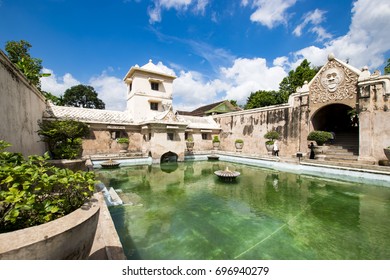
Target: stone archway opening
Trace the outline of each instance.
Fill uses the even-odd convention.
[[[178,156],[177,154],[170,151],[161,156],[160,163],[160,168],[163,172],[170,173],[174,171],[178,168],[178,162],[177,164]]]
[[[168,163],[177,162],[178,158],[178,155],[177,154],[170,151],[168,152],[163,154],[160,159],[160,163]]]
[[[322,107],[314,114],[311,120],[311,124],[314,130],[326,131],[335,133],[335,138],[332,142],[327,153],[327,159],[332,160],[356,160],[359,153],[359,121],[353,112],[353,108],[344,104],[333,104]]]
[[[312,118],[312,125],[314,130],[329,131],[333,131],[337,133],[340,132],[344,133],[349,132],[352,130],[356,130],[357,124],[352,122],[354,122],[353,117],[350,112],[354,109],[344,104],[330,104],[332,105],[325,106],[318,110]]]

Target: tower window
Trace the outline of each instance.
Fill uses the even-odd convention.
[[[174,133],[170,132],[168,132],[167,135],[167,140],[169,141],[173,141],[174,139]]]
[[[151,89],[154,90],[158,91],[159,89],[159,83],[155,82],[151,82]]]
[[[156,102],[150,102],[150,109],[153,110],[158,111],[158,103]]]

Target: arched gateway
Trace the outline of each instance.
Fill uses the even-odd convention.
[[[309,85],[309,96],[308,100],[309,114],[309,131],[317,130],[324,131],[334,132],[336,136],[335,140],[335,144],[340,149],[354,147],[353,154],[358,155],[359,134],[357,113],[358,107],[358,81],[361,71],[341,61],[335,59],[333,55],[329,55],[327,64],[323,66],[317,74],[312,80]]]

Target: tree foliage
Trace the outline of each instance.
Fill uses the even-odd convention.
[[[98,94],[92,86],[88,86],[80,84],[72,87],[66,90],[62,98],[63,100],[63,105],[67,106],[78,107],[98,109],[105,109],[105,104],[102,100],[98,98]]]
[[[47,100],[51,101],[54,105],[58,105],[61,106],[65,105],[63,103],[63,98],[62,96],[58,97],[49,92],[43,91],[42,92],[42,93],[46,99]]]
[[[95,180],[94,172],[84,172],[80,171],[74,172],[68,169],[62,169],[52,166],[47,163],[48,156],[31,156],[26,159],[19,153],[12,153],[3,151],[9,144],[0,139],[0,233],[12,231],[29,227],[45,223],[68,214],[82,206],[92,195],[94,190]]]
[[[43,142],[47,143],[50,152],[53,159],[74,159],[79,157],[81,153],[82,142],[81,138],[86,136],[89,134],[89,130],[88,126],[84,123],[73,120],[56,120],[54,121],[48,121],[38,122],[39,127],[38,134],[41,138]]]
[[[289,97],[292,93],[296,92],[297,87],[302,87],[305,81],[310,81],[316,74],[319,70],[319,68],[311,68],[310,63],[305,59],[295,70],[291,70],[288,76],[283,79],[279,85],[279,91],[272,91],[260,90],[253,93],[248,97],[247,102],[244,108],[247,109],[258,108],[273,105],[281,104],[287,102]]]
[[[305,58],[298,67],[294,70],[290,71],[288,76],[283,79],[279,85],[279,89],[280,93],[283,97],[284,102],[288,102],[288,98],[292,93],[296,92],[297,87],[302,87],[305,81],[310,81],[316,74],[319,70],[319,68],[314,68],[310,67],[310,63]]]
[[[253,93],[247,98],[247,102],[245,106],[245,109],[250,109],[262,107],[279,104],[282,103],[282,98],[279,93],[280,92],[272,91],[259,90],[259,91]]]
[[[384,74],[386,75],[390,74],[390,58],[388,58],[387,63],[387,64],[384,69]]]
[[[42,67],[42,59],[32,58],[30,55],[29,50],[32,46],[30,43],[24,40],[20,40],[19,42],[15,41],[8,41],[6,44],[5,49],[9,58],[19,69],[26,77],[30,82],[40,90],[41,86],[40,82],[40,78],[43,77],[50,76],[50,74],[45,73],[41,73]]]

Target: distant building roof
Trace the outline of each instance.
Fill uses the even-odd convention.
[[[178,114],[184,116],[184,115],[197,116],[204,116],[209,115],[226,113],[235,111],[239,111],[242,109],[232,104],[227,100],[224,101],[221,101],[203,106],[196,109],[192,111],[177,111]]]
[[[179,115],[178,118],[179,119],[187,123],[187,128],[190,129],[212,129],[217,130],[221,129],[219,124],[215,122],[213,118],[211,116],[203,117],[195,116],[183,115]]]
[[[82,108],[78,107],[74,107],[58,106],[51,103],[48,103],[47,107],[44,113],[44,118],[49,118],[66,119],[68,118],[88,123],[95,123],[118,124],[133,124],[133,120],[131,118],[128,113],[124,112],[116,111]]]
[[[58,106],[51,103],[48,103],[47,107],[44,113],[44,118],[49,119],[71,119],[87,123],[113,124],[129,125],[141,125],[151,123],[169,123],[179,125],[185,125],[190,129],[220,129],[220,126],[213,120],[211,116],[207,117],[185,116],[174,114],[171,108],[154,118],[135,124],[130,115],[126,112],[115,111],[74,107]]]

